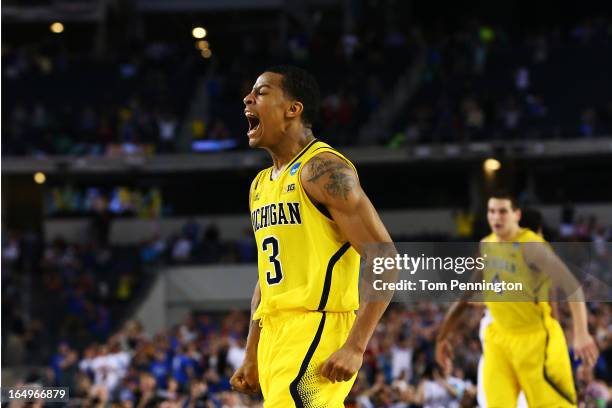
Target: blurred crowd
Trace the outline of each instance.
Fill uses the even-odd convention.
[[[350,27],[342,27],[325,14],[315,13],[282,36],[269,30],[259,30],[256,35],[230,33],[216,40],[213,59],[204,59],[190,40],[137,42],[119,52],[109,52],[102,57],[93,55],[91,49],[76,51],[58,44],[18,45],[3,44],[3,75],[8,103],[1,113],[5,123],[3,154],[24,155],[68,154],[73,155],[112,155],[165,153],[246,147],[246,121],[241,121],[242,99],[250,89],[257,73],[267,66],[280,62],[297,64],[311,71],[322,85],[321,119],[315,131],[335,146],[360,144],[358,132],[391,97],[400,78],[405,78],[420,54],[425,62],[415,84],[416,93],[398,111],[390,127],[378,141],[368,139],[368,143],[383,143],[393,147],[415,143],[601,136],[612,131],[612,101],[605,90],[612,86],[606,73],[612,68],[610,21],[604,18],[585,19],[568,26],[526,28],[521,31],[473,20],[450,31],[420,30],[418,23],[401,29],[398,16],[379,15],[373,12]],[[198,102],[198,114],[190,113],[191,103],[204,95],[206,102]]]
[[[128,312],[128,307],[148,282],[137,248],[115,248],[95,242],[69,243],[59,237],[45,245],[36,233],[14,233],[3,234],[2,257],[2,301],[3,365],[38,364],[49,357],[54,347],[60,342],[70,338],[74,345],[81,345],[107,338]]]
[[[194,312],[184,322],[161,333],[145,333],[137,322],[122,322],[118,317],[128,315],[129,304],[146,281],[147,265],[158,264],[254,262],[256,253],[251,231],[246,231],[243,243],[222,240],[214,223],[205,227],[190,219],[169,240],[155,239],[139,247],[119,248],[90,244],[70,244],[60,239],[42,247],[36,234],[9,234],[2,247],[3,365],[35,365],[49,360],[49,369],[32,373],[26,380],[46,385],[70,386],[77,406],[100,407],[112,406],[129,407],[166,406],[240,407],[261,406],[261,398],[241,395],[230,390],[229,377],[242,360],[248,325],[248,313],[236,311],[226,315]],[[363,366],[347,401],[348,406],[363,408],[386,407],[453,407],[474,406],[477,367],[481,352],[478,330],[482,309],[471,308],[451,339],[456,355],[454,367],[444,373],[433,362],[436,333],[448,305],[422,302],[409,305],[393,304],[379,324],[366,352]],[[612,391],[612,303],[589,303],[589,325],[601,351],[601,357],[592,371],[575,363],[575,376],[579,394],[588,407],[610,403]],[[562,224],[559,230],[545,233],[567,241],[589,241],[599,259],[609,266],[612,261],[609,244],[612,234],[592,216],[580,216],[569,204],[562,212]],[[567,308],[561,303],[558,312],[571,348],[571,320]],[[42,299],[26,315],[24,305],[27,284],[33,286],[32,296]]]
[[[245,230],[242,240],[222,240],[217,225],[211,224],[204,228],[193,220],[188,221],[178,233],[164,239],[157,236],[141,245],[117,246],[109,244],[110,219],[94,212],[88,231],[89,240],[82,242],[69,242],[60,236],[45,244],[38,233],[10,231],[2,234],[2,302],[3,364],[10,366],[36,364],[48,358],[56,344],[70,339],[73,346],[80,347],[91,342],[106,339],[121,322],[121,317],[129,314],[130,307],[154,280],[154,272],[161,265],[227,263],[252,263],[256,261],[256,250],[251,229]]]
[[[169,265],[178,264],[242,263],[255,263],[257,255],[255,241],[250,227],[245,227],[242,237],[236,240],[223,239],[216,224],[212,223],[205,226],[192,219],[186,222],[180,230],[164,239],[157,232],[146,242],[140,246],[140,253],[142,261],[146,264],[153,263],[161,263]]]
[[[262,407],[261,397],[242,395],[231,390],[229,379],[244,358],[249,316],[247,312],[234,311],[223,315],[193,312],[181,323],[161,333],[146,333],[138,322],[128,321],[105,341],[92,343],[80,353],[65,342],[59,345],[48,369],[30,374],[26,381],[43,385],[70,386],[73,406],[96,407],[206,407],[219,408]],[[481,353],[478,329],[483,309],[474,308],[466,315],[451,340],[455,350],[455,366],[444,373],[434,363],[435,336],[448,305],[422,302],[417,304],[393,304],[382,319],[366,351],[362,368],[347,400],[347,407],[364,408],[384,407],[403,408],[417,407],[444,408],[475,406],[477,368]],[[602,354],[592,370],[574,361],[577,389],[584,407],[603,407],[612,400],[612,304],[589,304],[589,324]],[[568,323],[568,311],[562,308],[562,323]],[[571,325],[566,325],[566,333],[571,344]]]
[[[105,341],[92,343],[80,353],[68,343],[60,344],[47,370],[30,372],[24,382],[70,387],[71,401],[67,406],[100,407],[116,406],[121,407],[231,407],[252,406],[250,398],[245,398],[231,391],[229,377],[241,363],[244,355],[245,330],[248,325],[248,313],[233,312],[222,316],[193,313],[181,324],[158,334],[146,333],[138,322],[128,321]]]
[[[462,318],[460,327],[454,332],[452,343],[455,354],[454,365],[448,372],[442,372],[433,362],[436,333],[446,309],[446,304],[421,303],[414,305],[398,305],[387,312],[369,345],[364,365],[352,393],[359,407],[407,407],[414,406],[437,407],[471,407],[476,405],[475,401],[477,372],[482,347],[478,335],[483,309],[474,307]],[[610,304],[589,304],[589,322],[602,354],[593,371],[575,363],[577,385],[580,399],[590,406],[603,406],[612,400],[612,327],[611,322],[612,308]],[[568,312],[562,304],[562,323],[570,323]],[[566,333],[571,347],[571,331],[566,328]]]
[[[104,213],[110,216],[133,216],[146,219],[155,219],[161,217],[164,203],[160,187],[142,188],[126,186],[116,186],[109,188],[89,187],[79,188],[69,185],[54,187],[49,189],[46,195],[46,215],[50,217],[61,217],[88,216]]]
[[[5,88],[2,94],[12,103],[1,111],[5,126],[3,155],[101,155],[146,154],[175,151],[180,124],[179,117],[184,114],[193,90],[192,86],[198,68],[193,57],[175,44],[153,42],[123,53],[109,53],[103,57],[95,56],[90,48],[81,52],[67,49],[67,44],[42,43],[14,46],[3,43],[2,71]]]
[[[394,124],[394,136],[388,140],[392,147],[404,143],[481,141],[486,140],[531,139],[592,137],[611,133],[612,127],[612,101],[604,89],[612,86],[602,75],[612,68],[612,60],[608,51],[612,48],[611,22],[603,17],[579,21],[570,26],[545,28],[512,32],[504,27],[481,24],[475,21],[448,35],[433,36],[427,40],[426,63],[419,90],[404,108]],[[601,52],[607,54],[602,59]]]
[[[257,255],[256,246],[250,227],[246,225],[240,239],[228,239],[222,236],[219,226],[213,223],[204,224],[195,219],[188,219],[180,228],[166,236],[162,236],[157,228],[153,228],[151,238],[137,245],[117,246],[108,241],[112,220],[103,212],[94,212],[87,232],[88,242],[68,242],[60,236],[45,245],[40,235],[29,232],[9,232],[3,234],[2,253],[2,293],[3,333],[10,333],[4,346],[10,348],[9,361],[16,363],[26,361],[37,362],[43,356],[49,357],[50,347],[67,338],[73,339],[73,345],[81,345],[93,340],[106,338],[120,323],[120,318],[152,279],[148,279],[160,266],[218,264],[255,263]],[[602,262],[590,264],[594,268],[588,272],[595,277],[612,262],[610,247],[612,228],[603,224],[593,215],[577,213],[573,206],[567,204],[561,213],[561,223],[559,229],[544,228],[544,235],[550,242],[590,242],[591,252]],[[423,242],[479,239],[487,233],[482,231],[472,213],[459,211],[455,214],[457,229],[454,236],[423,234],[394,236],[396,242]],[[44,343],[38,335],[43,329],[48,331],[49,341]],[[52,317],[57,324],[46,330],[43,323]]]
[[[67,51],[68,47],[59,40],[48,44],[3,45],[3,79],[7,85],[5,93],[12,106],[3,109],[2,115],[7,124],[3,137],[5,144],[2,154],[25,155],[67,154],[72,155],[108,155],[145,154],[213,150],[246,146],[246,120],[242,120],[242,99],[250,89],[257,74],[266,67],[280,62],[298,64],[312,71],[320,81],[322,90],[321,128],[331,140],[348,144],[351,136],[381,103],[384,92],[407,68],[416,48],[400,30],[386,28],[380,16],[349,32],[343,32],[337,21],[314,15],[287,33],[283,42],[278,32],[265,27],[256,27],[247,35],[230,30],[212,42],[214,54],[211,60],[201,56],[202,39],[194,44],[191,39],[141,42],[128,46],[121,44],[121,52],[108,51],[103,57],[93,55],[93,48]],[[194,115],[188,111],[194,101],[200,110]],[[203,92],[205,103],[198,102],[196,91]],[[396,64],[385,63],[392,57]]]

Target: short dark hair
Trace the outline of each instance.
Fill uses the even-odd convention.
[[[489,198],[501,199],[505,199],[510,201],[512,210],[515,210],[520,208],[518,201],[513,193],[508,190],[504,189],[496,189],[490,194]]]
[[[285,65],[278,65],[266,69],[265,72],[272,72],[283,76],[282,86],[283,90],[287,96],[300,102],[303,104],[303,110],[301,118],[304,125],[311,128],[316,121],[318,116],[320,103],[320,90],[317,82],[313,76],[303,69],[295,66]]]
[[[527,208],[522,211],[521,219],[519,223],[521,227],[527,228],[537,233],[540,229],[543,229],[543,218],[541,212],[535,209]]]

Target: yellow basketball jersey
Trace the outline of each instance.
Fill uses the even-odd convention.
[[[354,168],[346,158],[326,144],[315,139],[310,143],[290,162],[276,179],[271,179],[272,167],[262,170],[254,180],[250,196],[251,218],[258,250],[258,264],[261,301],[253,320],[259,319],[267,314],[282,310],[298,310],[344,312],[357,310],[359,306],[358,293],[358,282],[360,259],[358,254],[343,237],[336,223],[308,197],[300,181],[301,171],[306,163],[317,154],[328,152],[339,156]]]
[[[536,326],[540,327],[543,317],[549,316],[551,312],[550,305],[541,299],[547,299],[551,281],[549,277],[543,272],[534,270],[527,265],[523,253],[523,244],[531,242],[538,243],[546,242],[541,236],[528,229],[520,229],[516,238],[511,242],[500,242],[495,234],[490,234],[482,240],[481,249],[485,259],[484,279],[488,282],[498,282],[502,281],[523,284],[523,289],[520,295],[513,293],[487,294],[486,304],[490,311],[494,322],[507,329],[518,330],[527,330]],[[505,296],[510,301],[504,301]]]

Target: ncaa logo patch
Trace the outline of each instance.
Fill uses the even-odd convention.
[[[301,162],[298,162],[293,165],[290,170],[290,175],[292,176],[296,174],[301,164]]]

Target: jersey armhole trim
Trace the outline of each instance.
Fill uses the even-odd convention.
[[[249,195],[249,210],[251,210],[253,201],[253,195],[256,190],[263,175],[266,171],[268,169],[264,169],[259,172],[254,179],[254,180],[250,188]]]
[[[336,264],[340,259],[348,250],[351,246],[350,242],[346,242],[333,254],[328,263],[325,276],[324,285],[318,309],[318,311],[322,311],[325,309],[329,296],[332,282],[333,270]]]
[[[267,169],[267,168],[265,169],[260,171],[257,176],[256,175],[255,182],[253,188],[253,190],[257,189],[259,182],[260,182],[263,175]]]

